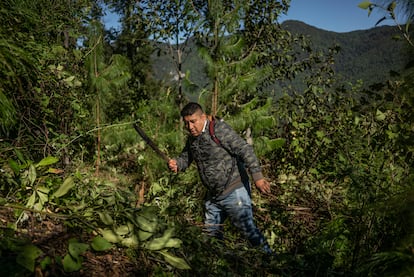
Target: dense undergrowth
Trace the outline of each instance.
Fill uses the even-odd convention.
[[[202,234],[202,199],[203,191],[194,168],[181,175],[169,173],[165,164],[135,135],[131,125],[122,125],[109,128],[103,133],[105,144],[100,171],[97,175],[89,160],[80,160],[69,169],[63,169],[57,158],[48,157],[36,162],[26,159],[24,153],[11,145],[2,152],[1,203],[2,218],[1,241],[2,264],[13,264],[12,273],[30,275],[31,271],[71,273],[78,274],[88,265],[87,256],[113,255],[114,250],[120,251],[132,266],[123,273],[167,274],[184,276],[229,274],[233,276],[268,275],[290,276],[295,275],[384,275],[394,273],[403,275],[412,272],[413,223],[412,127],[409,103],[394,82],[386,86],[376,86],[372,90],[344,89],[328,94],[324,89],[311,90],[300,96],[287,96],[279,100],[272,108],[278,127],[275,131],[269,130],[267,135],[285,140],[283,146],[263,156],[263,166],[272,186],[272,195],[261,195],[253,189],[254,208],[258,226],[262,229],[277,257],[268,258],[259,251],[248,247],[246,243],[230,225],[226,227],[227,240],[221,244]],[[156,139],[161,147],[173,155],[179,152],[181,130],[173,131],[169,123],[154,126],[154,119],[150,118],[141,123]],[[152,106],[153,114],[163,114],[160,108]],[[59,246],[53,250],[55,239]]]

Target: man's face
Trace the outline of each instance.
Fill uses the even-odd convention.
[[[202,133],[206,119],[206,115],[200,111],[198,111],[194,113],[194,114],[186,116],[183,117],[184,123],[186,128],[194,138],[198,136]]]

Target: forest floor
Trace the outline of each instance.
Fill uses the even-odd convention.
[[[91,248],[82,254],[82,264],[81,269],[71,272],[66,272],[61,262],[68,253],[69,242],[74,239],[81,243],[90,244],[94,235],[78,228],[69,227],[66,220],[27,211],[24,212],[27,216],[17,224],[18,228],[10,228],[10,224],[16,224],[16,209],[0,206],[0,276],[17,277],[98,277],[111,277],[154,276],[154,269],[161,270],[156,259],[146,256],[145,251],[131,251],[130,249],[113,247],[107,251],[99,252],[95,251]],[[227,270],[235,276],[250,276],[240,273],[247,269],[251,271],[258,268],[258,276],[284,276],[282,275],[274,275],[270,272],[280,272],[279,265],[285,262],[280,261],[272,265],[254,255],[255,259],[250,259],[248,255],[246,256],[228,252],[224,258],[228,264]],[[30,271],[17,262],[20,254],[19,247],[28,243],[40,249],[42,253],[36,258],[34,272]],[[208,266],[200,271],[208,270]],[[167,274],[158,276],[172,276]]]
[[[86,251],[82,256],[83,259],[82,268],[78,271],[70,273],[64,271],[62,265],[58,263],[59,257],[63,258],[68,253],[68,243],[70,239],[76,239],[80,242],[86,243],[90,242],[92,236],[81,231],[65,226],[63,220],[43,216],[35,215],[29,212],[23,221],[19,223],[18,231],[14,235],[14,241],[6,241],[4,236],[5,232],[14,231],[10,228],[6,228],[8,224],[15,222],[15,210],[8,208],[0,208],[0,247],[0,266],[0,276],[34,276],[38,277],[55,276],[86,276],[90,277],[99,276],[123,277],[132,276],[141,276],[146,273],[149,265],[139,264],[134,258],[130,257],[124,248],[113,248],[104,252],[96,252],[91,249]],[[12,252],[1,250],[6,245],[15,247],[24,242],[30,242],[43,252],[36,261],[35,273],[33,273],[17,264],[16,259],[18,252]],[[47,257],[51,257],[51,262],[43,270],[40,265],[42,260]],[[11,238],[9,232],[7,238]]]

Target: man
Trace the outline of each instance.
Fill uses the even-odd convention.
[[[205,205],[205,229],[211,235],[222,239],[222,225],[228,216],[231,221],[246,237],[253,246],[261,247],[267,254],[272,252],[264,237],[254,223],[250,194],[250,186],[245,167],[249,170],[257,188],[263,193],[270,193],[270,184],[264,179],[258,159],[254,153],[253,148],[243,139],[227,124],[223,121],[215,120],[214,133],[220,143],[214,141],[209,131],[210,121],[199,104],[191,102],[182,109],[181,114],[186,128],[190,134],[185,147],[181,154],[176,158],[169,160],[168,165],[173,172],[185,171],[195,160],[202,182],[208,189]]]

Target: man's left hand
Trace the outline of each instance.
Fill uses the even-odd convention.
[[[267,180],[263,179],[260,179],[255,182],[256,187],[263,193],[268,194],[271,192],[270,185],[270,184]]]

